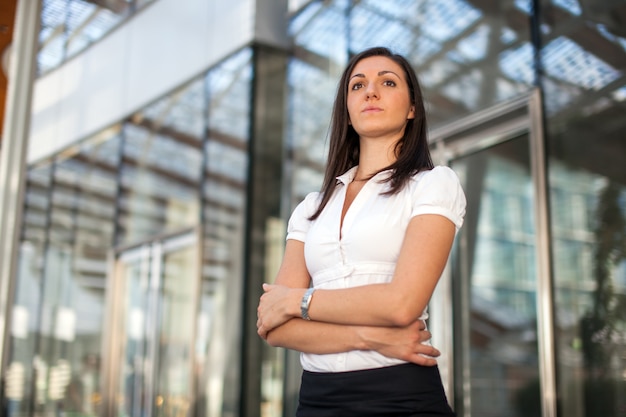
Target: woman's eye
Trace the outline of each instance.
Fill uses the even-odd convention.
[[[395,81],[391,80],[387,80],[382,83],[386,86],[390,86],[392,87],[396,86],[396,85]]]
[[[356,83],[351,86],[351,90],[357,90],[363,87],[363,84],[361,83]]]

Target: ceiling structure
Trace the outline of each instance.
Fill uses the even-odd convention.
[[[493,0],[443,0],[438,2],[407,0],[383,2],[372,0],[353,0],[350,15],[350,28],[346,28],[346,11],[342,2],[310,1],[292,15],[292,35],[299,37],[292,52],[296,58],[325,72],[330,68],[338,68],[341,58],[333,55],[346,48],[328,46],[345,29],[349,29],[352,50],[357,50],[381,41],[398,46],[414,63],[431,106],[429,125],[435,127],[524,92],[533,84],[536,74],[529,34],[530,2],[522,0],[500,2]],[[592,120],[578,123],[594,125],[580,131],[591,131],[599,119],[607,121],[605,135],[619,135],[624,126],[612,115],[626,110],[626,42],[624,30],[626,26],[626,3],[620,0],[595,3],[589,0],[553,0],[551,5],[545,5],[542,11],[543,29],[543,56],[548,64],[543,69],[547,109],[554,127],[559,123],[567,124],[581,114],[595,114]],[[38,57],[40,74],[52,69],[105,34],[133,12],[148,4],[152,0],[134,0],[127,2],[116,0],[43,0],[41,50]],[[311,120],[328,120],[326,97],[319,97],[320,103],[310,106],[318,113]],[[305,158],[312,171],[323,172],[321,160]],[[319,131],[311,137],[325,137],[326,123],[317,123]],[[306,93],[305,98],[310,102],[319,99]],[[360,27],[362,20],[368,23]]]

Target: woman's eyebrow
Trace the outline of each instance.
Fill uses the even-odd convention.
[[[395,72],[388,70],[385,70],[378,72],[378,76],[381,76],[389,73],[393,74],[399,78],[400,78]]]
[[[395,75],[396,77],[401,78],[396,73],[390,70],[381,70],[383,71],[379,71],[377,75],[380,76],[390,73]],[[365,77],[365,75],[361,73],[356,73],[358,74],[354,74],[350,79],[351,81],[351,79],[356,77],[363,78]]]

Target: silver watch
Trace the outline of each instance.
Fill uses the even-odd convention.
[[[306,320],[310,320],[310,318],[308,312],[313,293],[316,289],[312,287],[308,289],[307,290],[303,296],[301,302],[301,317]]]

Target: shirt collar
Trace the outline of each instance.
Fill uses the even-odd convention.
[[[337,177],[336,176],[337,184],[342,183],[343,185],[347,185],[352,182],[356,173],[358,166],[351,167],[348,171],[341,175]]]
[[[337,177],[336,176],[337,184],[342,183],[343,185],[347,185],[353,181],[357,170],[358,169],[358,165],[351,168],[343,174]],[[381,180],[387,179],[391,174],[393,170],[385,170],[380,172],[372,177]]]

